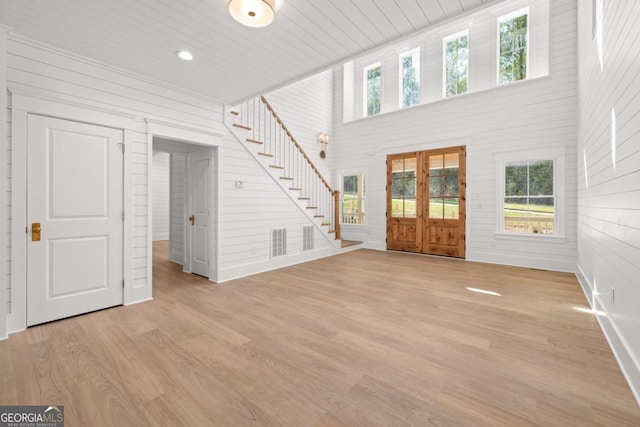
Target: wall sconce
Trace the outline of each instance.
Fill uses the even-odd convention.
[[[329,135],[325,132],[320,132],[317,137],[318,142],[320,143],[321,147],[320,157],[323,159],[326,158],[326,151],[329,140]]]

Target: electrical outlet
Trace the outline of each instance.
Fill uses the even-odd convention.
[[[611,287],[611,301],[613,305],[615,302],[615,291],[614,287]]]

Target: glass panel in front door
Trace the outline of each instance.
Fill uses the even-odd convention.
[[[391,215],[395,218],[416,218],[416,178],[417,162],[416,158],[406,158],[392,161],[392,200]]]
[[[429,156],[429,219],[459,219],[459,153],[450,153],[452,154],[436,155]]]

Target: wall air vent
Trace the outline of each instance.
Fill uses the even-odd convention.
[[[287,232],[286,228],[273,228],[272,231],[272,246],[271,254],[272,258],[274,257],[283,256],[287,254]]]
[[[313,250],[314,248],[314,227],[312,226],[304,226],[303,229],[303,246],[302,250],[304,251]]]

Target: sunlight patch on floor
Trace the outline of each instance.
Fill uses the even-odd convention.
[[[581,312],[589,314],[594,314],[600,316],[606,317],[606,313],[600,310],[594,310],[589,308],[581,307],[573,307],[573,309],[574,309]]]
[[[496,292],[487,290],[469,287],[466,287],[466,289],[472,292],[489,295],[494,296],[498,296],[498,297],[502,296],[502,295]]]

